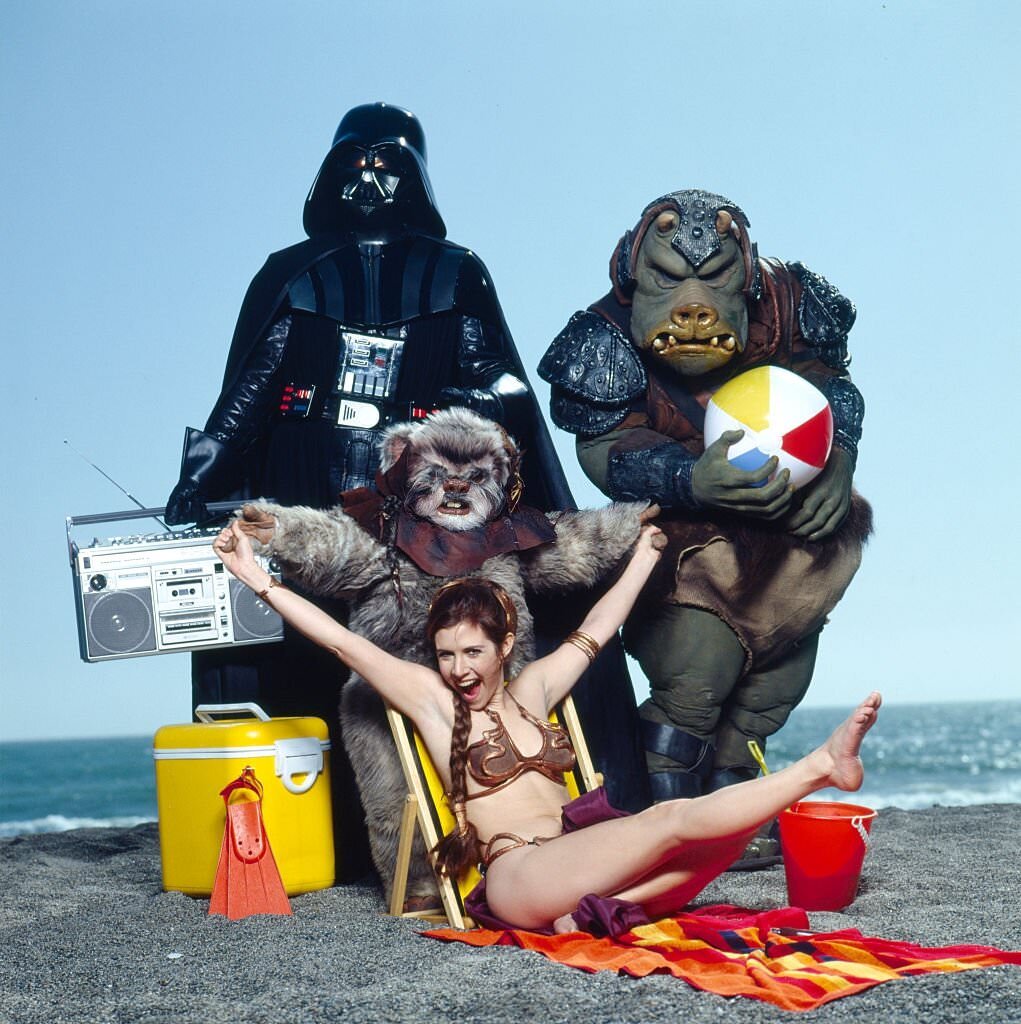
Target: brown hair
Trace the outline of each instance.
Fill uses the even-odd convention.
[[[438,589],[430,605],[425,630],[428,641],[433,644],[437,631],[465,622],[477,625],[499,650],[508,633],[517,633],[517,614],[515,606],[506,591],[496,583],[482,578],[459,578],[448,582]],[[466,768],[468,742],[471,726],[471,712],[465,701],[454,695],[454,722],[451,741],[450,762],[451,787],[447,797],[457,823],[455,828],[438,843],[433,851],[439,873],[457,879],[469,868],[479,863],[482,856],[481,844],[475,828],[467,819],[465,805],[467,795]]]

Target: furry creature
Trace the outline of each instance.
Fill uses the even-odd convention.
[[[342,598],[350,605],[349,628],[402,658],[434,666],[434,655],[424,642],[423,627],[429,603],[436,589],[450,576],[481,575],[505,587],[520,611],[517,640],[508,669],[513,676],[534,654],[534,627],[525,596],[588,590],[608,574],[631,548],[648,513],[648,502],[618,503],[599,510],[544,513],[516,505],[520,490],[517,447],[499,425],[463,408],[437,412],[426,420],[392,427],[382,437],[381,465],[375,489],[363,488],[343,495],[344,506],[325,511],[260,503],[244,506],[241,520],[262,551],[279,562],[286,576],[312,594]],[[389,898],[406,786],[380,698],[361,678],[354,674],[341,690],[342,733],[361,793],[374,861]],[[436,885],[424,856],[414,857],[408,890],[409,903],[433,898]]]

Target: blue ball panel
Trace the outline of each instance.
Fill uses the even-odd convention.
[[[751,449],[735,457],[729,457],[728,461],[737,468],[744,471],[753,471],[761,468],[770,459],[769,455],[757,449]],[[753,486],[765,486],[766,479]]]

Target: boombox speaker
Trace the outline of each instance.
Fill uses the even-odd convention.
[[[283,639],[283,624],[278,614],[229,574],[211,548],[218,527],[109,538],[81,548],[71,537],[73,527],[163,515],[163,508],[67,517],[67,532],[81,657],[88,662],[279,641]],[[211,504],[211,512],[233,511],[234,503]],[[264,568],[279,579],[279,572],[269,559],[259,558]]]

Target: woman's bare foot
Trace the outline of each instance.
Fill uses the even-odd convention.
[[[823,786],[831,786],[847,791],[856,791],[862,784],[864,772],[859,753],[864,736],[876,721],[881,703],[881,695],[874,690],[832,734],[826,742],[809,756],[817,765],[825,780]]]

